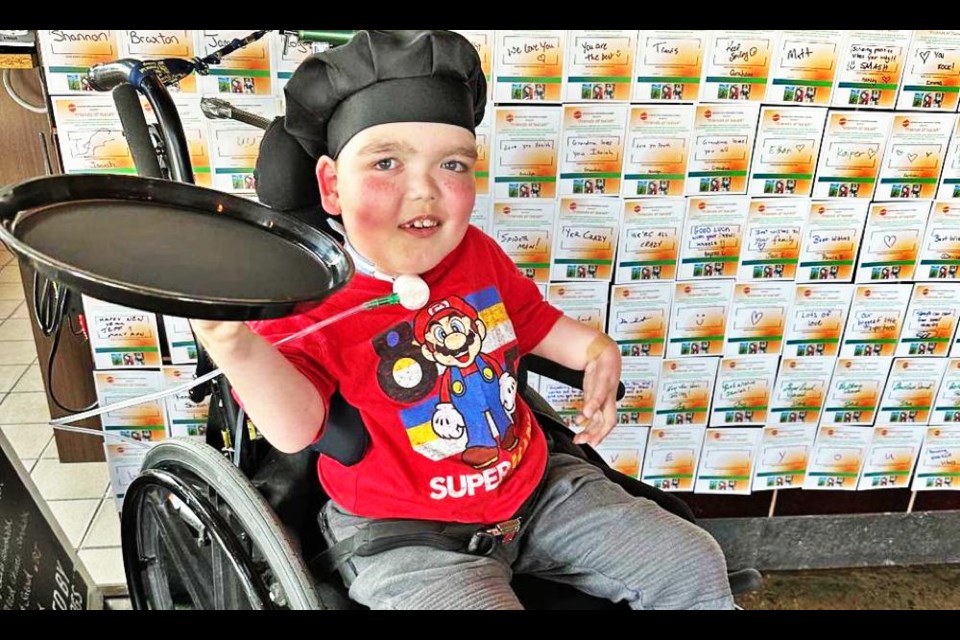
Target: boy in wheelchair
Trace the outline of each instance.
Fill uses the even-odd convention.
[[[482,120],[487,91],[478,55],[468,41],[452,32],[360,32],[347,44],[306,59],[286,86],[287,113],[264,137],[296,141],[313,167],[324,210],[343,219],[346,246],[359,270],[347,286],[307,314],[251,324],[192,321],[197,337],[227,376],[248,415],[275,448],[297,453],[327,436],[335,391],[360,413],[368,442],[361,456],[320,455],[317,470],[328,500],[320,519],[352,599],[371,608],[523,608],[511,585],[512,574],[533,574],[633,608],[733,608],[722,550],[707,532],[644,498],[634,497],[578,452],[550,446],[532,410],[517,392],[518,359],[529,353],[584,372],[584,405],[574,443],[597,445],[615,425],[621,354],[610,338],[570,319],[542,299],[534,283],[523,276],[495,242],[468,223],[474,203],[475,126]],[[418,306],[383,306],[277,348],[271,343],[335,313],[408,286],[425,294]],[[290,194],[269,195],[270,168],[261,154],[261,200],[278,208]]]

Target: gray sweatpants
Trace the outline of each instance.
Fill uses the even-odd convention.
[[[633,609],[733,608],[722,550],[708,532],[642,498],[636,498],[605,477],[596,466],[565,453],[551,453],[548,463],[548,477],[536,506],[520,535],[509,544],[499,545],[491,556],[479,556],[422,546],[401,547],[368,557],[354,556],[352,563],[357,577],[347,576],[350,598],[373,609],[523,609],[509,583],[515,571],[573,585],[586,593],[614,601],[626,600]],[[347,513],[330,500],[325,508],[330,532],[336,541],[350,535],[370,520]]]

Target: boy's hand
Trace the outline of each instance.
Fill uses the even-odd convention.
[[[574,437],[574,444],[588,444],[595,447],[606,437],[616,424],[617,415],[616,408],[616,398],[621,372],[621,356],[618,346],[608,336],[604,335],[597,339],[602,341],[602,347],[595,356],[589,360],[584,370],[584,405],[582,413],[575,418],[575,423],[585,429]]]

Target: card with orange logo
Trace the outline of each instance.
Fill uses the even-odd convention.
[[[557,185],[562,107],[542,107],[516,106],[512,107],[496,107],[494,114],[494,145],[492,162],[494,179],[493,194],[497,198],[553,199],[557,193]]]
[[[893,109],[896,102],[897,91],[904,69],[912,34],[911,30],[853,30],[846,33],[832,106],[847,106],[870,109]]]
[[[717,280],[719,281],[681,282],[675,284],[668,336],[666,357],[721,355],[723,351],[728,316],[735,284],[733,280]]]
[[[750,204],[737,278],[739,282],[781,280],[795,280],[804,228],[810,205],[809,200],[802,198],[773,199],[767,198],[753,198]]]
[[[549,280],[552,241],[556,215],[556,200],[526,200],[494,201],[492,225],[490,234],[513,261],[524,275],[538,283],[546,284]]]
[[[662,360],[653,423],[653,427],[671,427],[692,424],[706,426],[709,416],[710,404],[720,358],[690,358]]]
[[[563,68],[565,55],[566,32],[562,30],[496,30],[494,76],[495,80],[491,92],[496,103],[513,102],[547,102],[558,103],[562,101]]]
[[[762,430],[757,428],[724,427],[724,428],[707,428],[705,435],[694,488],[694,493],[711,494],[748,495],[751,491],[750,483]]]
[[[914,287],[907,311],[906,319],[897,348],[896,355],[917,357],[930,356],[944,357],[948,355],[960,316],[960,283],[917,283]]]
[[[915,275],[915,280],[957,280],[960,263],[960,206],[947,201],[937,201],[932,205]]]
[[[620,192],[624,151],[625,127],[628,104],[593,104],[589,105],[568,105],[564,107],[562,142],[560,166],[560,195],[590,196],[595,195],[617,196]]]
[[[913,288],[913,284],[878,284],[876,285],[858,285],[855,290],[840,350],[840,357],[881,356],[892,356],[896,351],[902,327],[906,318],[906,310]]]
[[[168,396],[164,400],[166,412],[168,431],[171,437],[180,437],[184,436],[197,439],[199,441],[205,441],[205,436],[209,409],[210,397],[206,398],[199,403],[195,403],[190,397],[190,392],[187,390]],[[183,366],[166,366],[162,367],[164,389],[171,389],[195,379],[196,365],[185,365]]]
[[[950,358],[947,362],[942,380],[937,392],[932,413],[930,417],[930,424],[960,424],[960,359]]]
[[[719,30],[712,31],[705,59],[700,101],[763,101],[766,93],[769,73],[779,37],[779,31],[759,30]]]
[[[109,94],[94,94],[96,95],[56,96],[51,98],[54,121],[57,127],[62,166],[65,173],[111,173],[136,175],[136,170],[114,102]]]
[[[686,209],[686,201],[682,198],[670,198],[661,200],[646,199],[624,200],[620,222],[619,245],[617,255],[615,283],[622,284],[643,281],[675,280],[683,225]]]
[[[795,285],[791,282],[770,282],[768,283],[749,283],[736,285],[727,323],[726,340],[723,355],[727,357],[748,356],[779,355],[784,337],[789,316],[790,308],[793,302]]]
[[[641,425],[650,426],[653,421],[656,397],[661,366],[661,361],[657,358],[635,358],[624,361],[621,377],[625,388],[624,398],[618,402],[617,408],[618,424],[625,425]]]
[[[950,137],[956,118],[953,114],[931,113],[896,114],[882,164],[875,199],[930,199],[935,197]]]
[[[567,316],[600,332],[605,331],[609,289],[608,282],[564,282],[548,284],[547,300],[563,312]]]
[[[856,425],[872,425],[874,421],[893,358],[887,357],[876,357],[872,358],[841,358],[836,361],[834,372],[821,420],[821,425],[851,424]]]
[[[664,354],[674,287],[674,283],[664,282],[613,286],[609,308],[608,333],[619,345],[624,362],[633,357],[653,357],[660,358]]]
[[[571,280],[599,280],[605,283],[611,281],[619,228],[620,203],[617,199],[594,197],[565,197],[560,199],[553,251],[553,259],[550,276],[552,281]]]
[[[611,468],[632,478],[639,479],[645,452],[650,427],[628,424],[618,424],[596,448],[596,451]]]
[[[831,111],[828,116],[823,141],[819,155],[813,193],[813,198],[855,198],[872,200],[894,114],[883,112],[851,111]]]
[[[254,172],[264,131],[256,127],[232,120],[213,120],[207,122],[211,165],[213,172],[213,188],[253,199],[256,195],[256,183]],[[236,108],[251,112],[271,120],[279,114],[279,101],[273,97],[241,96],[235,98],[231,96],[230,101]]]
[[[871,282],[912,281],[930,208],[930,202],[886,202],[871,204],[857,267],[856,282]]]
[[[639,35],[637,62],[634,74],[636,81],[634,85],[632,102],[667,101],[682,101],[693,102],[698,100],[708,32],[701,30],[642,30]]]
[[[800,489],[804,481],[809,455],[815,439],[816,426],[811,424],[796,424],[792,425],[765,426],[762,430],[752,485],[752,491],[791,489]]]
[[[749,194],[755,196],[809,196],[813,186],[813,180],[827,113],[826,109],[806,107],[763,107],[760,114],[759,124],[750,175]]]
[[[210,66],[208,75],[200,76],[200,92],[205,95],[216,95],[231,94],[231,99],[237,95],[256,96],[265,97],[274,95],[273,79],[275,63],[269,35],[238,49],[222,59],[221,63]],[[197,52],[200,57],[208,56],[238,38],[245,38],[256,30],[204,30],[195,31]]]
[[[117,432],[121,435],[145,442],[154,442],[166,438],[166,428],[165,411],[163,399],[137,403],[132,406],[103,413],[100,418],[105,430]],[[94,371],[94,378],[98,403],[102,407],[160,391],[164,388],[160,371],[153,370],[149,371],[120,370],[118,371]]]
[[[956,112],[960,93],[960,31],[929,30],[915,30],[906,60],[896,110],[917,109]]]
[[[760,106],[756,101],[724,104],[701,104],[696,107],[691,153],[688,163],[685,191],[686,195],[723,194],[745,194],[748,186],[748,173]]]
[[[947,358],[895,358],[882,398],[877,422],[881,424],[927,424],[930,418],[935,398],[943,377],[947,363]]]
[[[834,359],[826,357],[798,358],[790,358],[784,357],[781,362],[771,398],[767,421],[768,426],[778,426],[797,425],[816,426],[819,421],[834,368]]]
[[[787,357],[837,356],[853,293],[852,285],[815,284],[796,286],[790,319],[787,325],[783,355]]]
[[[824,106],[830,105],[834,80],[839,63],[839,58],[843,35],[841,30],[784,30],[781,35],[771,73],[765,101],[769,103],[788,103]]]
[[[89,329],[90,344],[95,368],[101,369],[139,368],[159,367],[161,363],[159,336],[156,314],[103,301],[84,295],[82,299],[86,319]]]
[[[736,278],[749,204],[748,197],[727,197],[689,198],[687,215],[684,224],[684,232],[681,247],[678,280],[690,280]]]
[[[723,426],[761,426],[766,422],[769,407],[770,397],[777,371],[779,356],[772,355],[734,358],[726,357],[721,360],[718,372],[709,424],[714,427]]]
[[[909,426],[903,425],[879,425],[873,428],[873,439],[867,453],[858,485],[858,490],[866,490],[890,488],[905,488],[909,486],[912,474],[921,446],[925,429],[920,425]]]
[[[662,428],[651,428],[641,476],[642,481],[664,491],[670,492],[679,491],[692,491],[706,427],[685,425]]]
[[[643,105],[630,107],[626,133],[627,138],[623,169],[623,179],[621,193],[624,197],[657,197],[682,196],[692,138],[695,109],[694,105]]]
[[[635,54],[637,50],[637,30],[572,30],[568,34],[567,58],[565,70],[564,101],[569,102],[604,101],[617,101],[626,102],[630,100]]]
[[[811,202],[800,253],[799,264],[796,276],[797,282],[819,282],[823,281],[846,282],[852,281],[857,254],[867,214],[868,203],[864,201],[821,200]]]
[[[926,430],[911,488],[914,491],[929,491],[956,490],[960,489],[960,425],[943,425],[941,426],[930,426]]]
[[[855,491],[866,454],[872,440],[873,429],[851,426],[821,426],[818,431],[808,465],[807,473],[802,488],[813,490],[832,490]]]

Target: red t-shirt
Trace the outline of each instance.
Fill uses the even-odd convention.
[[[336,389],[359,411],[372,440],[364,459],[349,468],[326,456],[319,457],[318,472],[323,487],[335,502],[354,514],[376,518],[404,518],[462,522],[498,522],[511,517],[540,481],[546,465],[546,442],[530,410],[519,396],[512,396],[518,359],[541,341],[563,313],[545,301],[534,283],[524,277],[493,239],[471,225],[461,245],[432,270],[421,276],[430,287],[429,304],[417,312],[393,304],[362,312],[278,348],[313,383],[326,401]],[[273,342],[334,314],[391,292],[392,284],[360,273],[343,288],[307,314],[249,324],[254,331]]]

